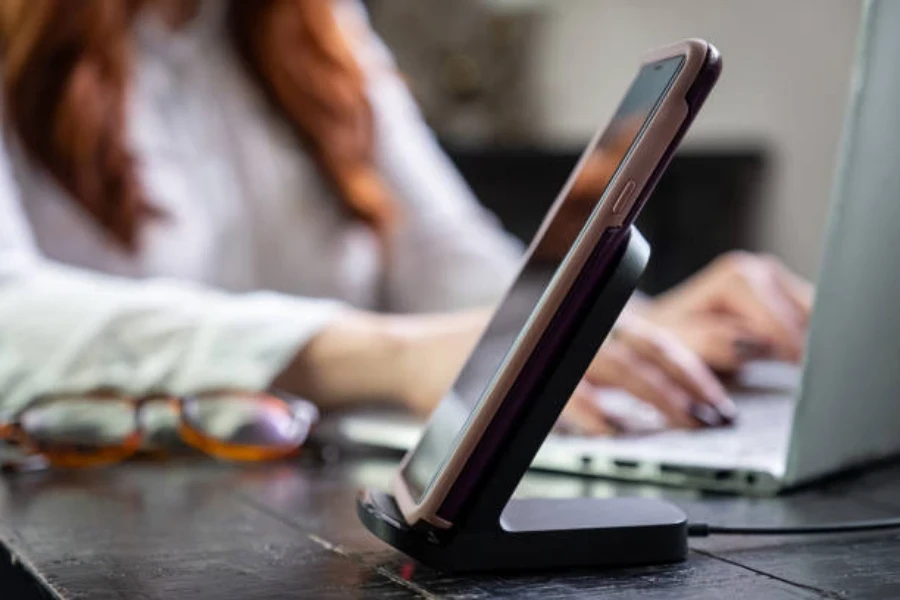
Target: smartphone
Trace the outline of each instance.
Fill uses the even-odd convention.
[[[649,52],[609,124],[591,140],[527,250],[520,271],[447,395],[431,416],[417,445],[406,454],[391,485],[398,507],[409,525],[450,530],[484,475],[485,458],[502,451],[504,438],[515,424],[517,410],[533,396],[541,372],[564,341],[548,327],[569,295],[576,293],[579,276],[588,269],[609,269],[615,252],[627,241],[628,231],[670,161],[678,145],[722,71],[719,51],[705,40],[691,39]]]

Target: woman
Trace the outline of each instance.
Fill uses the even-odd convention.
[[[0,7],[5,138],[0,183],[0,407],[6,417],[40,394],[111,386],[137,393],[160,390],[176,394],[211,388],[263,389],[276,384],[331,409],[348,403],[388,399],[427,412],[447,388],[487,320],[486,307],[498,299],[516,268],[521,249],[480,207],[439,150],[358,4],[349,1],[269,0],[254,2],[205,0],[4,0]],[[675,426],[691,426],[690,404],[697,400],[717,407],[726,419],[733,411],[709,367],[733,368],[752,354],[776,353],[797,358],[808,308],[808,288],[774,261],[744,255],[722,261],[663,298],[634,308],[599,354],[567,411],[570,421],[588,433],[608,430],[590,389],[596,386],[622,386],[660,408]]]

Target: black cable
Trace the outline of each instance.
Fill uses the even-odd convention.
[[[799,535],[840,533],[895,529],[900,529],[900,518],[886,519],[802,526],[786,527],[757,527],[749,526],[735,527],[712,525],[701,523],[689,523],[688,528],[688,535],[692,537],[705,537],[718,534],[735,535],[761,535],[765,536],[780,535]]]

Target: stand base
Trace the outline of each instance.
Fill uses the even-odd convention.
[[[391,495],[373,490],[364,490],[357,501],[357,513],[364,525],[382,540],[426,565],[445,571],[455,572],[532,570],[571,567],[607,567],[657,564],[683,561],[687,554],[687,518],[679,508],[660,500],[643,498],[512,499],[507,506],[495,531],[457,531],[440,540],[433,531],[418,531],[407,526]]]

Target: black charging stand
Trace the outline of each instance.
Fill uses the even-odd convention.
[[[634,290],[649,259],[650,247],[634,227],[625,235],[606,280],[602,280],[579,314],[568,343],[548,370],[534,398],[528,402],[502,446],[502,451],[494,454],[483,477],[449,530],[408,526],[390,494],[371,489],[363,490],[358,499],[357,512],[364,525],[382,540],[420,562],[444,571],[505,571],[659,564],[684,560],[687,553],[687,516],[678,508],[662,500],[647,498],[547,498],[511,499],[513,493],[558,418],[567,401]]]

